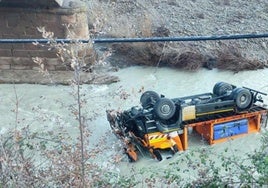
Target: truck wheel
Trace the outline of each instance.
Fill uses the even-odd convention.
[[[246,89],[242,88],[237,88],[233,90],[232,94],[233,98],[235,101],[235,103],[238,108],[238,109],[242,110],[247,108],[251,106],[252,102],[252,95],[250,91]]]
[[[173,101],[167,98],[162,98],[158,100],[154,107],[154,110],[157,116],[162,119],[165,120],[170,119],[175,113],[176,109],[175,105]]]
[[[147,91],[143,93],[140,98],[140,101],[143,108],[147,108],[153,106],[160,98],[159,94],[153,91]]]
[[[154,149],[153,152],[154,157],[155,156],[158,161],[162,161],[162,157],[159,151],[159,150]]]
[[[213,90],[213,94],[218,95],[216,96],[220,96],[226,94],[226,92],[232,90],[233,88],[230,84],[223,82],[219,82],[215,84]]]

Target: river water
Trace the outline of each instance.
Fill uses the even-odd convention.
[[[83,85],[82,88],[83,97],[87,102],[83,110],[89,118],[88,123],[91,128],[93,134],[90,138],[91,147],[95,145],[99,146],[100,139],[104,137],[104,143],[106,152],[98,159],[101,163],[105,163],[105,160],[113,158],[114,155],[122,152],[118,146],[118,141],[115,136],[111,134],[108,122],[106,121],[105,109],[126,109],[139,104],[140,91],[153,90],[164,95],[169,98],[179,97],[202,93],[211,92],[215,83],[219,81],[223,81],[238,86],[244,86],[267,93],[268,93],[268,69],[264,69],[255,71],[246,71],[235,73],[225,71],[200,69],[198,72],[189,72],[167,68],[161,68],[137,66],[132,66],[112,73],[120,78],[120,82],[108,85]],[[78,129],[77,122],[68,108],[70,104],[76,102],[71,94],[71,87],[58,85],[59,86],[36,85],[22,84],[18,85],[2,84],[0,87],[0,112],[1,116],[0,127],[0,133],[4,134],[8,128],[28,125],[33,129],[41,131],[44,128],[53,130],[57,126],[65,126],[73,135],[77,134]],[[226,147],[233,148],[238,153],[243,153],[252,151],[259,146],[260,134],[252,134],[227,143],[217,144],[212,146],[202,143],[203,146],[212,148],[215,152],[221,151]],[[163,167],[167,167],[170,161],[175,160],[176,158],[162,161],[160,163],[148,157],[144,157],[134,164],[128,164],[126,157],[119,165],[119,170],[123,171],[129,171],[129,168],[143,168],[144,166]],[[196,147],[200,147],[200,137],[191,137],[189,145],[189,151]],[[13,112],[16,106],[18,100],[18,124],[15,123],[16,114]],[[268,102],[268,96],[262,97],[267,105]],[[177,158],[183,157],[181,153]],[[123,95],[126,99],[120,99]],[[16,100],[16,94],[18,99]]]

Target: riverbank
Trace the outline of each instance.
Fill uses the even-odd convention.
[[[70,85],[72,81],[74,76],[74,72],[72,71],[52,71],[48,73],[45,74],[40,72],[36,70],[0,70],[0,84],[34,84],[49,85],[53,84],[58,85],[58,84],[63,85]],[[107,74],[101,73],[103,74],[96,74],[85,72],[81,72],[81,83],[84,84],[108,84],[116,82],[120,81],[118,77]]]

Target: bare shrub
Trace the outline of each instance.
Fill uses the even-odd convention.
[[[179,55],[180,56],[175,57],[173,62],[171,62],[175,67],[182,68],[188,70],[195,71],[202,67],[204,60],[204,56],[203,58],[202,54],[194,52],[186,52]]]
[[[130,43],[122,44],[116,44],[112,46],[116,54],[120,54],[126,56],[129,60],[135,64],[139,65],[158,66],[169,66],[186,70],[191,71],[197,71],[200,67],[204,66],[205,62],[207,61],[207,57],[206,57],[200,52],[196,49],[193,49],[190,45],[186,46],[174,43],[163,43],[144,43],[128,44]],[[161,29],[159,29],[160,32],[164,31]],[[166,33],[165,31],[162,33]],[[157,34],[163,34],[159,33]]]
[[[112,47],[116,54],[118,55],[122,55],[128,58],[129,61],[135,64],[140,65],[153,65],[153,66],[157,65],[157,63],[160,57],[156,52],[158,50],[158,46],[156,44],[152,43],[134,43],[132,44],[126,43],[122,44],[114,44]]]
[[[71,82],[71,94],[74,98],[74,102],[66,107],[70,112],[77,122],[78,126],[73,125],[79,130],[79,136],[76,138],[71,137],[63,128],[60,132],[48,131],[44,129],[41,133],[32,131],[29,125],[20,129],[10,130],[8,135],[0,135],[0,153],[2,157],[0,158],[1,174],[1,182],[0,186],[9,187],[72,187],[89,187],[95,185],[101,184],[105,187],[115,183],[104,179],[116,178],[115,182],[121,181],[117,173],[111,173],[109,169],[101,169],[101,167],[90,160],[95,153],[100,151],[94,151],[84,146],[90,146],[89,139],[87,139],[90,135],[90,127],[87,123],[96,117],[95,109],[90,113],[84,111],[84,107],[87,103],[81,91],[81,74],[86,66],[93,69],[96,63],[94,55],[90,62],[86,62],[86,57],[91,57],[92,53],[88,49],[92,48],[92,43],[84,44],[74,39],[73,44],[57,43],[52,32],[48,32],[43,28],[37,28],[42,33],[43,37],[50,41],[46,44],[40,44],[40,45],[56,51],[57,55],[64,65],[70,68],[73,72],[73,78]],[[41,72],[48,76],[48,72],[43,62],[43,59],[37,57],[32,60],[40,66]],[[42,114],[45,120],[49,115]],[[38,106],[34,111],[40,111]],[[16,110],[19,105],[16,101]],[[18,114],[18,110],[13,111]]]
[[[172,44],[172,43],[168,45],[163,49],[162,60],[164,63],[165,64],[173,67],[182,69],[190,71],[195,71],[202,67],[205,61],[205,58],[200,52],[188,45],[189,46],[184,46],[174,43],[176,44]]]
[[[252,70],[261,69],[265,67],[263,62],[260,61],[255,59],[256,60],[251,60],[244,57],[239,49],[234,47],[227,46],[221,50],[217,50],[217,62],[216,67],[220,69],[229,70],[234,71],[232,72],[237,72],[245,70]]]
[[[203,67],[210,69],[217,68],[223,70],[227,70],[231,71],[236,72],[247,70],[253,70],[262,69],[267,67],[267,62],[263,62],[257,59],[251,59],[247,57],[243,56],[241,50],[237,47],[229,45],[222,45],[220,49],[215,49],[210,51],[200,51],[199,47],[191,44],[192,43],[165,43],[160,42],[156,43],[134,43],[114,44],[112,47],[117,55],[121,55],[127,58],[131,63],[139,65],[158,66],[169,66],[190,71],[196,71]],[[159,36],[167,33],[161,27],[155,34]]]

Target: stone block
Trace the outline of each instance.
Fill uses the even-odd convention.
[[[12,53],[10,49],[0,49],[0,60],[1,62],[1,57],[11,57],[12,55]]]
[[[8,44],[0,43],[0,49],[7,49],[11,50],[13,48],[12,45],[13,44]]]
[[[0,57],[0,64],[3,65],[8,65],[12,63],[12,58],[10,57]]]
[[[46,65],[45,68],[49,71],[55,71],[56,70],[56,66],[54,65]]]
[[[29,65],[33,66],[31,65],[35,65],[35,64],[31,58],[21,57],[13,57],[12,59],[12,63],[10,64],[15,65],[21,65],[25,66]]]
[[[0,57],[0,64],[3,65],[11,65],[13,61],[13,58],[11,57]]]
[[[27,21],[27,20],[31,22],[34,22],[32,21],[36,20],[37,17],[36,16],[38,13],[35,11],[23,11],[20,15],[20,19],[23,21]]]
[[[12,33],[11,29],[10,31],[4,33],[3,31],[2,35],[4,39],[14,39],[19,38],[19,35],[15,33]]]
[[[41,38],[41,33],[39,32],[38,31],[36,27],[38,26],[32,26],[30,27],[25,27],[24,30],[24,35],[28,38]]]
[[[11,65],[9,64],[10,65],[1,64],[0,62],[0,70],[7,70],[11,69]],[[1,60],[0,59],[0,61],[1,61]]]
[[[0,7],[0,19],[3,20],[5,19],[5,13],[6,15],[5,10],[7,8]]]
[[[18,29],[17,26],[15,27],[1,27],[1,32],[5,39],[6,38],[18,38],[18,34],[22,32],[19,27]]]
[[[39,45],[35,45],[31,43],[26,43],[28,44],[24,44],[24,49],[27,50],[31,51],[32,50],[48,50],[46,48]]]
[[[13,30],[9,32],[12,33],[14,35],[14,39],[18,38],[21,39],[36,38],[34,35],[28,35],[27,37],[26,32],[26,31],[24,26],[18,26],[11,29]]]
[[[30,56],[27,50],[22,50],[14,49],[13,52],[13,56],[16,57],[30,57]]]
[[[1,13],[0,15],[0,28],[6,28],[7,26],[7,22],[5,18],[1,18]]]
[[[37,21],[47,23],[52,23],[59,24],[59,16],[57,14],[45,13],[47,14],[41,13],[43,14],[39,14],[35,17],[37,17]]]
[[[12,45],[11,49],[12,48],[14,50],[24,50],[25,48],[25,44],[21,43],[15,43],[10,45]]]
[[[43,57],[39,54],[42,53],[42,50],[29,50],[28,53],[29,57],[32,57],[30,58],[35,57]]]
[[[21,17],[20,22],[17,23],[16,27],[24,29],[23,28],[33,27],[34,23],[32,19],[28,18],[26,19],[22,19]]]
[[[48,58],[46,59],[46,63],[48,66],[52,66],[53,64],[53,66],[57,65],[61,65],[63,63],[57,58]]]
[[[54,33],[54,37],[59,38],[64,38],[66,37],[65,30],[65,26],[64,26],[61,24],[47,23],[44,25],[47,31],[50,31]]]
[[[52,58],[56,58],[57,57],[56,52],[52,51],[47,51],[43,50],[42,52],[40,49],[39,53],[39,57]]]
[[[76,24],[73,25],[73,29],[72,30],[75,34],[75,38],[86,39],[90,38],[89,37],[88,23],[87,16],[85,13],[80,13],[78,14],[77,12],[76,16],[77,20]]]
[[[11,65],[11,69],[18,70],[31,70],[32,68],[32,66],[28,65]]]
[[[69,69],[64,65],[57,65],[56,67],[55,65],[55,70],[58,71],[66,71]]]
[[[64,24],[73,24],[77,23],[78,19],[77,21],[76,14],[71,14],[73,15],[62,15],[61,18],[61,22]]]
[[[14,12],[10,12],[6,14],[5,17],[7,21],[7,26],[11,28],[15,27],[16,26],[17,26],[20,21],[20,13]]]

